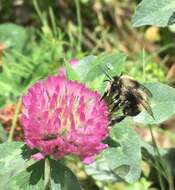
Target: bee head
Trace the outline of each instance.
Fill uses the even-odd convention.
[[[110,97],[117,93],[118,93],[119,83],[119,77],[118,76],[114,76],[113,78],[112,76],[110,80],[104,80],[108,82],[105,92],[102,98],[104,98],[106,96]]]
[[[122,74],[119,76],[115,75],[117,76],[112,76],[109,74],[108,73],[106,69],[105,71],[102,67],[102,69],[105,74],[107,78],[108,79],[104,80],[104,82],[108,82],[107,86],[106,87],[105,91],[101,99],[101,100],[105,98],[106,97],[111,97],[115,94],[118,93],[119,89],[118,91],[119,85],[119,80]]]
[[[113,79],[113,80],[110,81],[110,89],[109,90],[111,94],[112,92],[112,94],[116,92],[118,88],[118,80]]]

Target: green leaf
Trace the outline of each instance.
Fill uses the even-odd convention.
[[[4,96],[5,94],[1,95],[0,96],[0,108],[1,108],[5,105],[7,98]],[[1,94],[1,93],[0,92],[0,94]]]
[[[6,142],[1,144],[0,145],[0,153],[1,151],[0,158],[0,169],[1,167],[0,174],[0,187],[6,186],[12,179],[12,178],[16,176],[26,169],[26,167],[34,162],[34,161],[27,161],[30,157],[30,153],[24,145],[23,143],[19,142]]]
[[[70,169],[60,163],[59,161],[52,160],[50,161],[51,171],[51,189],[54,190],[81,190],[81,188],[78,181],[76,177]]]
[[[86,169],[87,173],[97,180],[114,182],[123,180],[127,182],[132,183],[137,180],[140,176],[141,171],[140,169],[141,153],[140,140],[138,136],[135,131],[131,128],[127,126],[126,122],[122,122],[122,123],[113,128],[110,133],[110,137],[119,144],[117,147],[110,148],[106,149],[96,161],[90,165],[86,166]]]
[[[124,69],[123,64],[126,59],[127,56],[125,54],[116,52],[114,53],[102,53],[101,55],[97,56],[97,58],[92,62],[91,67],[88,72],[84,78],[85,82],[87,80],[91,80],[91,81],[103,74],[105,75],[105,72],[109,73],[109,75],[119,75],[123,70]],[[107,69],[108,67],[109,69],[109,70]]]
[[[16,186],[14,187],[18,187],[18,190],[40,190],[44,189],[44,160],[40,160],[42,161],[37,162],[29,167],[13,178],[13,180],[9,183]],[[13,187],[12,190],[14,189]]]
[[[69,63],[66,62],[66,72],[68,80],[75,80],[79,81],[80,80],[78,75],[75,70],[71,67]]]
[[[1,123],[0,124],[0,143],[2,141],[3,142],[7,140],[7,133],[4,129]]]
[[[140,141],[141,145],[142,151],[147,151],[150,155],[155,156],[155,152],[154,147],[150,144],[142,140]]]
[[[106,84],[103,82],[106,76],[105,77],[105,72],[109,74],[110,76],[119,75],[120,75],[123,70],[124,69],[123,64],[126,59],[126,55],[122,53],[116,52],[114,53],[103,53],[98,56],[94,56],[92,55],[85,57],[79,61],[77,66],[76,71],[79,76],[80,80],[81,81],[85,83],[92,89],[100,91],[101,95],[104,91],[105,87]]]
[[[94,79],[99,77],[99,75],[105,75],[104,71],[107,72],[112,75],[119,75],[123,70],[123,64],[126,59],[126,55],[122,53],[114,52],[116,53],[103,53],[98,56],[94,56],[92,55],[85,57],[79,61],[79,62],[76,69],[77,74],[80,76],[81,81],[93,81]],[[109,72],[107,68],[111,69],[109,70]]]
[[[9,143],[10,142],[6,142],[1,144],[0,145],[0,150],[1,154],[0,155],[0,168],[1,168],[0,172],[0,176],[10,172],[14,174],[14,172],[18,172],[18,169],[20,170],[21,167],[17,168],[19,167],[17,166],[22,166],[24,163],[21,155],[22,153],[22,147],[24,144],[19,142],[15,142]]]
[[[142,1],[137,7],[134,15],[132,21],[134,26],[137,27],[145,25],[151,25],[160,26],[164,27],[175,23],[175,1],[173,0],[142,0]]]
[[[8,142],[0,144],[0,153],[1,151],[0,160],[0,168],[1,166],[0,175],[0,186],[2,189],[9,190],[38,190],[43,189],[43,182],[42,177],[43,169],[42,162],[38,162],[35,164],[33,164],[37,161],[31,160],[28,159],[31,157],[31,153],[26,147],[23,143],[17,142]]]
[[[151,100],[151,106],[154,116],[155,119],[152,118],[145,110],[135,117],[134,116],[134,121],[139,123],[146,124],[158,124],[168,119],[174,115],[175,113],[175,89],[166,85],[159,83],[148,83],[144,85],[151,91],[151,92],[153,96]]]
[[[7,23],[5,24],[1,24],[0,27],[0,42],[4,44],[8,48],[13,48],[19,51],[22,51],[24,47],[25,43],[27,39],[27,35],[26,30],[22,27],[15,24]]]
[[[12,89],[15,91],[13,87],[14,87],[14,83],[11,82],[8,77],[3,74],[0,74],[0,93],[1,97],[3,95],[8,95],[9,92],[13,90]]]
[[[83,81],[90,70],[92,66],[93,62],[96,58],[96,56],[92,55],[88,55],[90,56],[87,56],[78,61],[78,65],[77,66],[76,71],[79,76],[81,80],[82,81]]]

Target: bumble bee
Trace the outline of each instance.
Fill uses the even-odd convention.
[[[45,134],[41,140],[46,141],[48,141],[56,139],[58,136],[58,134]]]
[[[110,120],[110,124],[108,125],[113,125],[121,121],[127,116],[135,116],[137,115],[144,109],[154,118],[152,110],[149,103],[149,99],[152,95],[150,91],[147,88],[131,77],[127,75],[123,75],[111,77],[108,75],[109,80],[108,80],[108,84],[104,93],[101,99],[104,99],[108,104],[110,108],[110,116],[109,114]],[[116,113],[120,108],[122,111],[122,115],[117,117],[113,118],[114,113]]]

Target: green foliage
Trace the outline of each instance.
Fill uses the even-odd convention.
[[[0,144],[0,152],[1,150],[0,159],[1,172],[0,175],[2,176],[7,173],[7,175],[10,171],[14,176],[18,169],[20,170],[21,167],[18,166],[22,166],[24,162],[22,162],[22,157],[18,155],[21,155],[22,151],[21,147],[25,144],[18,142],[9,143],[8,142]]]
[[[12,48],[16,50],[21,52],[24,48],[26,43],[27,43],[28,38],[26,30],[22,27],[18,25],[10,23],[0,24],[0,43],[4,44],[5,46],[5,48],[10,49]]]
[[[140,180],[134,183],[129,185],[129,186],[124,189],[127,190],[152,190],[150,189],[154,190],[151,188],[152,183],[151,185],[151,182],[147,181],[145,178],[141,178]]]
[[[103,53],[97,56],[90,55],[79,60],[75,71],[67,64],[66,67],[69,80],[70,79],[74,80],[78,80],[84,83],[93,89],[98,90],[102,93],[104,92],[105,85],[104,80],[106,78],[105,73],[108,73],[111,77],[116,75],[120,75],[124,68],[124,60],[125,62],[127,56],[124,54],[119,52],[115,52],[113,53]]]
[[[105,72],[110,73],[108,74],[112,76],[115,75],[120,75],[123,70],[123,66],[124,62],[126,59],[126,55],[122,53],[118,52],[113,52],[115,53],[103,53],[97,56],[92,56],[94,55],[88,56],[80,60],[76,69],[76,71],[80,77],[80,80],[83,82],[91,81],[100,76],[98,75],[105,75]],[[110,71],[108,70],[109,68],[110,70]]]
[[[48,175],[44,171],[44,160],[36,162],[36,161],[30,159],[33,153],[26,148],[23,143],[17,142],[13,142],[11,143],[8,142],[0,144],[0,153],[1,151],[0,160],[0,168],[1,166],[0,175],[0,187],[6,190],[39,190],[44,189],[45,185],[45,177]],[[54,190],[58,189],[61,190],[70,190],[68,189],[77,190],[81,190],[79,183],[74,175],[71,170],[57,161],[49,160],[50,162],[49,170],[50,170],[49,180],[49,184],[48,188]]]
[[[37,162],[34,164],[30,166],[25,170],[23,171],[13,178],[12,177],[12,181],[10,181],[11,189],[14,190],[39,190],[44,189],[44,160]]]
[[[5,104],[6,101],[13,101],[17,96],[21,96],[29,86],[38,80],[46,77],[51,74],[57,73],[59,68],[62,63],[63,51],[63,44],[61,40],[61,35],[54,37],[51,30],[49,34],[47,30],[47,33],[41,34],[40,43],[35,43],[37,42],[31,40],[26,46],[27,55],[23,52],[19,52],[19,47],[18,49],[12,46],[10,50],[7,49],[4,53],[3,59],[2,70],[0,73],[0,95],[2,104]],[[24,35],[19,36],[17,41],[22,43],[24,41],[20,38]],[[15,31],[17,25],[11,25],[11,29],[13,32],[13,26]],[[23,27],[18,27],[21,28]]]
[[[150,61],[145,67],[146,79],[147,79],[151,81],[155,81],[156,80],[161,82],[165,82],[166,81],[165,76],[165,71],[163,71],[163,70],[157,63],[153,62]]]
[[[108,72],[108,69],[110,69],[110,74],[111,76],[115,75],[119,75],[123,70],[123,64],[126,59],[126,55],[122,53],[116,52],[117,53],[113,52],[115,53],[103,53],[98,56],[97,57],[91,65],[91,66],[86,76],[84,76],[84,81],[90,80],[91,81],[95,78],[102,74],[102,73],[105,74],[104,72]]]
[[[134,118],[134,121],[144,124],[158,124],[166,120],[175,114],[175,89],[166,85],[159,83],[149,83],[144,85],[151,91],[152,95],[151,103],[151,107],[154,115],[154,118],[153,118],[145,111],[144,111]]]
[[[28,150],[25,147],[23,143],[17,142],[13,142],[11,143],[8,142],[0,144],[0,153],[1,151],[0,158],[0,168],[1,166],[0,175],[0,184],[1,188],[6,189],[6,185],[8,185],[12,180],[12,178],[14,178],[20,174],[21,172],[25,171],[26,168],[28,164],[27,159],[29,159],[30,155]]]
[[[166,69],[162,62],[157,63],[155,60],[154,56],[151,55],[145,52],[145,50],[141,50],[135,57],[134,60],[127,60],[124,65],[125,67],[125,72],[130,75],[134,77],[134,78],[142,83],[146,81],[155,82],[161,82],[165,83],[167,82],[166,77]],[[155,52],[155,54],[158,54],[158,52]]]
[[[78,75],[76,71],[71,67],[69,63],[66,62],[65,65],[66,73],[68,80],[75,80],[79,81],[80,80]]]
[[[136,11],[133,17],[133,19],[132,21],[134,26],[137,27],[147,25],[151,25],[160,26],[164,27],[175,23],[175,1],[173,0],[142,0],[142,2],[137,6]]]
[[[91,55],[81,58],[78,62],[77,68],[73,69],[68,61],[72,58],[79,58],[86,53],[80,50],[81,48],[94,47],[92,40],[100,51],[106,46],[114,49],[120,45],[114,36],[107,37],[107,29],[103,25],[109,22],[104,19],[111,17],[111,13],[104,16],[101,9],[102,3],[94,1],[93,5],[93,9],[99,20],[91,19],[95,23],[104,23],[94,28],[95,36],[93,32],[89,41],[87,35],[91,30],[82,28],[86,22],[81,23],[80,14],[77,28],[72,21],[66,25],[66,18],[59,20],[59,24],[64,22],[65,26],[57,27],[53,12],[49,7],[49,14],[41,11],[35,0],[35,8],[42,24],[41,29],[26,30],[24,27],[13,24],[0,24],[0,42],[6,46],[6,50],[3,52],[1,69],[0,74],[0,108],[9,101],[16,101],[18,97],[23,95],[30,85],[41,79],[45,78],[49,75],[59,73],[59,67],[65,67],[68,79],[80,81],[89,87],[103,94],[106,86],[105,79],[107,79],[106,72],[111,76],[120,75],[123,71],[132,76],[140,81],[148,80],[149,81],[165,81],[165,71],[158,65],[154,56],[153,59],[143,56],[139,60],[138,56],[132,63],[131,66],[125,65],[127,56],[123,53],[116,51],[109,53],[100,53],[97,55]],[[162,154],[157,153],[154,147],[140,140],[138,136],[132,127],[133,123],[126,119],[114,127],[110,132],[109,137],[104,141],[110,146],[100,154],[95,162],[85,167],[87,173],[97,181],[103,183],[107,183],[123,181],[134,184],[127,185],[126,190],[132,189],[137,190],[149,189],[152,184],[143,178],[138,182],[141,172],[140,164],[141,162],[141,149],[143,158],[147,157],[158,167],[157,171],[170,183],[168,173],[166,166],[162,168],[161,159]],[[61,161],[56,161],[49,158],[37,162],[30,159],[33,153],[25,147],[24,143],[1,143],[7,139],[7,135],[0,124],[0,169],[0,188],[7,190],[39,190],[43,189],[52,190],[80,190],[81,188],[76,177],[70,169],[61,163]],[[158,83],[148,83],[144,85],[149,88],[153,95],[151,101],[151,105],[154,115],[154,119],[145,111],[134,118],[134,121],[141,124],[158,124],[168,119],[175,114],[175,90],[169,86]],[[143,0],[138,6],[133,17],[133,25],[136,27],[146,25],[167,26],[175,23],[175,4],[174,0]],[[127,36],[124,31],[125,29],[120,30],[120,25],[122,25],[124,19],[119,14],[113,23],[117,23],[117,28],[119,31],[115,36],[120,39],[122,36],[127,42]],[[124,3],[119,11],[115,1],[102,1],[114,8],[116,13],[120,12],[124,13],[123,9]],[[65,6],[68,11],[68,16],[70,17],[72,9],[68,10],[69,6],[66,0],[61,6]],[[51,2],[41,2],[46,11]],[[89,0],[81,0],[82,3],[88,7],[90,2]],[[128,31],[135,33],[134,29],[127,27]],[[125,47],[124,42],[121,46],[130,51],[130,49]],[[77,31],[83,35],[77,37]],[[47,168],[46,160],[50,161]],[[134,44],[129,42],[134,50]],[[91,51],[96,53],[96,47]],[[9,1],[8,5],[13,6]],[[80,40],[77,46],[77,39]],[[83,13],[85,9],[81,9]],[[118,33],[122,33],[121,37]],[[61,30],[65,31],[63,34]]]
[[[94,65],[92,65],[95,60],[96,60],[96,56],[92,55],[88,55],[90,56],[87,56],[79,60],[78,63],[76,70],[76,72],[79,77],[81,81],[85,81],[85,79],[93,66]]]
[[[63,165],[58,161],[50,160],[51,172],[51,177],[50,181],[51,187],[52,190],[81,190],[80,184],[79,183],[77,179],[73,173],[70,169]]]
[[[95,162],[88,166],[86,166],[86,172],[90,175],[92,175],[94,179],[108,182],[125,181],[129,183],[132,183],[136,181],[140,176],[141,171],[140,167],[141,157],[141,151],[140,140],[138,136],[135,132],[131,127],[129,127],[130,123],[126,121],[122,122],[123,123],[118,124],[111,130],[110,135],[110,136],[114,142],[112,143],[116,142],[116,147],[110,147],[103,152],[100,156]]]

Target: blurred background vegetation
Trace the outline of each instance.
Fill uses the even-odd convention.
[[[79,59],[86,55],[93,54],[95,55],[101,52],[121,51],[127,54],[128,58],[125,64],[125,69],[126,73],[143,82],[148,81],[159,81],[175,87],[175,28],[172,26],[168,28],[158,28],[153,26],[149,26],[140,28],[134,28],[131,23],[131,19],[137,4],[141,1],[137,0],[44,0],[31,1],[25,0],[1,0],[0,3],[0,96],[0,121],[3,127],[8,132],[13,126],[14,140],[22,140],[23,138],[21,127],[17,121],[12,122],[13,115],[18,113],[21,101],[20,96],[28,87],[37,80],[41,79],[51,74],[57,73],[59,68],[63,63],[63,59],[68,61],[72,58]],[[156,180],[151,177],[151,168],[144,163],[143,164],[144,171],[140,180],[134,184],[128,185],[123,183],[111,184],[98,182],[93,180],[82,170],[82,166],[72,166],[76,172],[80,180],[84,182],[84,190],[94,190],[98,189],[107,190],[137,190],[156,189]],[[160,146],[167,148],[171,146],[175,143],[174,131],[175,119],[173,118],[155,129],[155,136]],[[152,140],[146,128],[136,128],[141,137],[148,141]],[[5,132],[3,130],[1,139],[6,138]],[[151,184],[154,184],[154,189]]]

